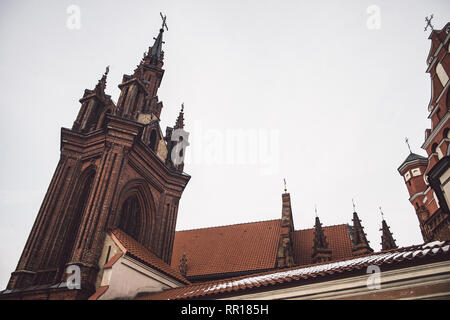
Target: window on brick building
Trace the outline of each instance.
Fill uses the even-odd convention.
[[[152,130],[151,134],[150,135],[150,139],[149,146],[153,151],[157,151],[155,150],[156,148],[156,138],[157,140],[156,130]]]
[[[136,195],[131,195],[123,204],[120,213],[120,217],[119,228],[132,237],[138,240],[139,232],[139,222],[140,218],[141,208],[139,201]]]
[[[432,145],[431,151],[432,153],[436,153],[438,145],[439,144],[435,143]]]
[[[440,81],[443,87],[444,86],[448,83],[449,78],[446,72],[441,63],[438,63],[437,67],[436,68],[436,74],[437,74]]]
[[[415,168],[411,170],[412,176],[419,176],[421,173],[420,168]]]

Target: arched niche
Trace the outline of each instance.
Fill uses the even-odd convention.
[[[119,198],[117,202],[115,211],[116,215],[114,222],[114,226],[119,228],[142,244],[148,247],[150,244],[152,230],[155,223],[155,205],[154,200],[147,182],[143,179],[138,179],[128,182],[122,189]]]
[[[97,128],[95,129],[106,128],[106,125],[107,115],[112,114],[112,109],[110,106],[109,108],[105,109],[103,113],[100,115],[99,120],[97,124]]]
[[[151,132],[149,140],[149,146],[152,150],[156,152],[157,136],[156,129],[153,129]]]
[[[95,165],[91,165],[82,172],[77,182],[71,199],[71,203],[68,211],[64,218],[63,229],[64,231],[62,235],[61,254],[58,255],[58,266],[62,270],[72,255],[75,245],[76,238],[81,224],[82,218],[86,211],[93,186],[97,169]]]

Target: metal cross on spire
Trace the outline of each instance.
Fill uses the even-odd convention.
[[[426,17],[425,20],[427,24],[424,30],[424,31],[428,31],[427,30],[429,26],[433,32],[434,28],[432,24],[431,25],[431,21],[433,18],[433,14],[431,14],[430,17]]]
[[[384,214],[382,210],[382,208],[380,205],[379,208],[383,221],[384,219]]]
[[[286,180],[284,177],[283,181],[284,179],[284,192],[287,193],[287,189]]]
[[[353,198],[352,197],[353,211],[356,212],[356,206]]]
[[[318,216],[317,211],[317,206],[315,203],[315,216],[317,217]]]
[[[162,25],[161,29],[164,29],[164,26],[168,32],[168,28],[166,22],[166,15],[163,15],[160,11],[160,13],[162,20]]]
[[[409,140],[406,136],[405,141],[406,143],[410,152],[411,153],[412,153],[409,142]]]

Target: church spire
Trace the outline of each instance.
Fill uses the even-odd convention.
[[[174,127],[174,129],[183,129],[184,127],[184,103],[182,103],[181,108],[181,109],[177,118],[176,123]]]
[[[373,252],[369,245],[369,241],[367,240],[366,235],[364,232],[364,228],[361,223],[362,221],[360,220],[356,211],[353,212],[353,217],[352,222],[353,220],[352,237],[353,246],[352,250],[354,255],[368,254],[369,253]]]
[[[382,228],[379,230],[383,232],[382,233],[381,240],[382,250],[387,250],[394,249],[398,248],[393,237],[393,235],[390,231],[390,227],[387,224],[384,218],[384,215],[380,206],[380,210],[382,217]]]
[[[161,59],[162,60],[163,53],[162,48],[162,44],[164,44],[163,37],[164,29],[165,27],[168,32],[168,28],[166,22],[166,17],[165,15],[164,17],[162,13],[160,13],[162,20],[162,25],[156,38],[154,38],[155,41],[153,45],[149,49],[147,56],[144,60],[148,58],[151,65],[157,66]]]
[[[312,258],[314,263],[319,263],[329,261],[331,260],[331,251],[328,247],[328,243],[319,218],[316,214],[315,220],[314,233],[314,237],[313,242],[314,242]]]
[[[161,14],[163,21],[158,35],[155,39],[154,43],[144,55],[142,59],[132,75],[124,75],[120,85],[121,93],[117,105],[117,115],[147,124],[149,120],[159,120],[163,106],[158,97],[158,90],[162,80],[164,73],[163,67],[164,63],[164,53],[162,50],[164,27],[167,31],[166,17]]]

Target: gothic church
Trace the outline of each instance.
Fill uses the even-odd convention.
[[[312,229],[294,230],[290,193],[281,193],[281,213],[279,219],[175,232],[179,201],[191,177],[183,171],[182,158],[187,139],[184,130],[184,112],[182,107],[174,126],[161,130],[160,119],[163,104],[158,98],[158,90],[164,74],[163,34],[166,27],[164,17],[163,24],[155,41],[132,74],[123,76],[117,105],[105,92],[108,68],[93,90],[85,90],[78,115],[71,129],[61,128],[60,159],[16,269],[12,274],[6,290],[0,292],[0,299],[314,299],[347,299],[450,298],[450,220],[449,216],[450,176],[449,120],[450,22],[441,30],[433,30],[430,35],[431,47],[427,63],[432,82],[432,96],[428,108],[432,125],[426,132],[424,146],[429,158],[411,153],[398,169],[404,180],[417,216],[425,243],[399,249],[386,221],[382,220],[381,239],[382,251],[373,253],[356,210],[348,214],[353,223],[330,226],[324,226],[317,215]],[[379,268],[383,275],[381,285],[374,289],[367,284],[368,272],[374,266]],[[75,287],[69,286],[73,270],[78,270],[81,282]]]

